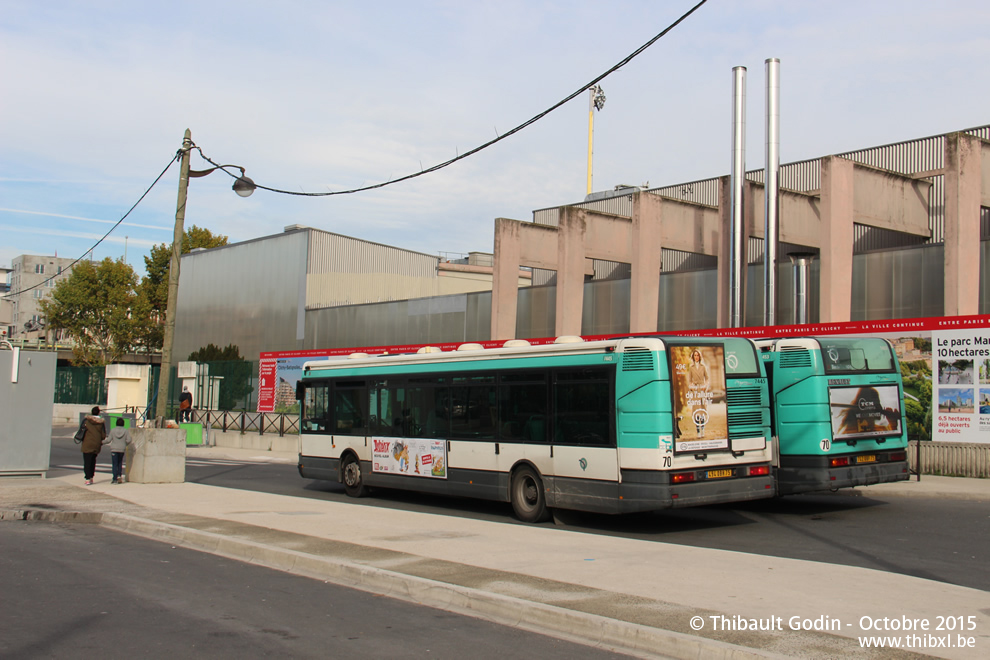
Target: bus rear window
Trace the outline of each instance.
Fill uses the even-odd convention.
[[[879,338],[838,338],[836,339],[819,339],[825,371],[829,374],[867,372],[894,372],[894,359],[889,343]]]

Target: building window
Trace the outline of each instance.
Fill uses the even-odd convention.
[[[38,274],[44,274],[45,270],[45,268],[44,264],[35,264],[35,273]]]
[[[33,293],[33,295],[34,299],[38,300],[42,299],[43,295],[43,291],[39,289],[35,289]]]

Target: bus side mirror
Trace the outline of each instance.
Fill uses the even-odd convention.
[[[301,381],[297,381],[296,388],[295,397],[297,401],[302,401],[305,396],[305,388],[306,390],[305,384]]]

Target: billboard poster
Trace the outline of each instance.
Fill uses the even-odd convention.
[[[670,355],[672,370],[672,386],[676,412],[678,433],[675,433],[674,453],[724,449],[729,448],[724,350],[722,345],[675,345],[670,347]]]
[[[829,398],[831,422],[834,442],[899,435],[902,433],[899,389],[896,385],[878,385],[865,387],[829,387]]]
[[[934,402],[937,406],[933,416],[933,440],[974,443],[990,443],[990,328],[980,327],[967,329],[936,331],[932,332],[935,371],[934,378],[935,383]]]
[[[301,355],[291,353],[279,354],[262,354],[259,364],[258,412],[291,412],[296,407],[295,392],[296,385],[302,373],[303,365],[309,361],[328,359],[327,351],[300,351]]]
[[[446,441],[438,439],[373,437],[373,472],[421,477],[446,479]]]
[[[263,359],[259,360],[258,412],[273,412],[275,408],[275,395],[276,385],[277,363],[277,359]]]

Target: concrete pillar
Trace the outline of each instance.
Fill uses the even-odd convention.
[[[520,226],[518,222],[503,218],[497,218],[495,222],[494,249],[494,259],[490,339],[495,340],[506,340],[515,338],[518,299],[518,283],[521,254]]]
[[[556,336],[581,335],[585,271],[585,236],[587,229],[585,210],[566,206],[562,210],[558,232],[558,260],[556,303]]]
[[[661,228],[663,201],[661,197],[647,193],[637,192],[633,197],[631,244],[630,321],[630,333],[643,333],[656,332],[658,328],[659,280],[662,264]]]
[[[980,217],[982,174],[981,141],[976,137],[960,133],[952,133],[945,136],[944,261],[944,314],[948,316],[979,314],[980,256]]]
[[[851,314],[853,246],[854,224],[854,188],[853,184],[854,166],[852,161],[833,156],[821,159],[821,211],[820,322],[842,322],[850,320]]]

